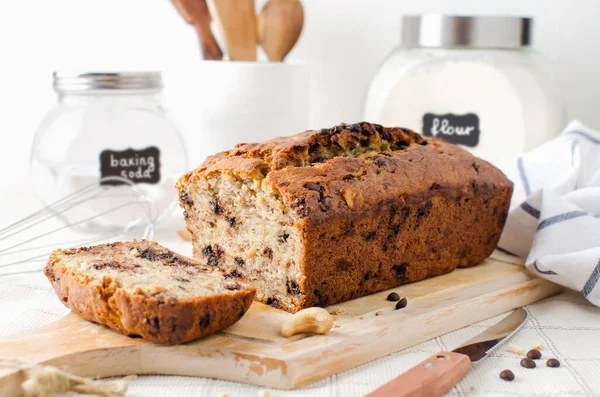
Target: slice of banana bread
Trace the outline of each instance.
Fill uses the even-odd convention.
[[[179,255],[151,241],[142,240],[55,251],[50,256],[45,272],[63,303],[82,318],[102,324],[128,335],[138,335],[149,341],[164,344],[179,344],[205,336],[227,327],[238,321],[251,305],[255,292],[253,287],[246,285],[216,269]]]
[[[239,144],[232,150],[209,157],[200,167],[181,178],[177,185],[188,228],[193,236],[194,255],[206,265],[219,267],[233,276],[257,286],[257,300],[292,312],[314,305],[328,305],[448,272],[459,266],[469,266],[479,263],[492,253],[500,236],[506,218],[513,185],[498,169],[458,147],[436,138],[426,139],[413,131],[363,122],[303,133],[258,144]]]

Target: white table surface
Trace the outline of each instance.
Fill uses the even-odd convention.
[[[519,366],[520,357],[502,347],[480,363],[476,364],[466,378],[449,392],[449,396],[600,396],[600,309],[591,305],[577,293],[570,291],[526,307],[530,317],[526,326],[510,341],[526,349],[542,344],[542,358],[556,357],[562,363],[560,368],[547,368],[541,360],[536,369],[526,369]],[[439,350],[451,350],[502,317],[500,316],[445,335],[424,343],[322,380],[295,391],[271,390],[271,396],[341,397],[363,396]],[[41,272],[0,277],[0,336],[31,330],[56,320],[68,312],[56,297],[45,277]],[[230,397],[255,396],[264,388],[231,382],[200,378],[161,376],[141,376],[130,382],[128,396],[216,397],[225,392]],[[3,205],[0,214],[0,228],[37,208],[38,204],[24,186],[5,186],[0,192]],[[181,241],[176,232],[183,222],[177,218],[165,222],[157,228],[156,240],[184,254],[190,254],[189,243]],[[511,369],[516,377],[514,382],[505,382],[498,377],[500,370]],[[23,266],[0,268],[0,272],[16,271]],[[0,239],[0,250],[3,243]]]

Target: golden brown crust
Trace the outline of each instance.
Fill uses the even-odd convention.
[[[290,137],[274,139],[261,144],[239,144],[232,150],[209,157],[201,166],[181,178],[177,186],[181,195],[181,207],[190,212],[194,204],[185,201],[185,197],[196,189],[197,182],[219,174],[231,174],[238,178],[258,181],[269,186],[280,195],[285,206],[295,212],[301,219],[296,225],[303,235],[304,256],[297,259],[304,277],[298,280],[301,299],[297,307],[281,307],[292,312],[313,305],[328,305],[447,272],[459,266],[470,266],[481,262],[493,251],[503,229],[512,193],[512,184],[501,171],[457,146],[435,138],[425,139],[412,131],[400,128],[385,128],[379,125],[365,122],[351,125],[342,124],[328,129],[309,131]]]
[[[226,291],[208,296],[185,298],[172,296],[168,291],[149,293],[140,289],[129,291],[121,287],[119,281],[107,275],[103,276],[101,284],[89,277],[63,265],[64,254],[75,255],[80,249],[73,250],[57,250],[51,254],[45,272],[61,301],[75,313],[87,320],[102,324],[127,335],[135,335],[156,343],[173,345],[188,342],[212,334],[229,326],[238,321],[248,309],[252,302],[255,292],[253,288],[242,285],[238,291]]]

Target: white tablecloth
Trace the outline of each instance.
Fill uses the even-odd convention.
[[[512,343],[528,349],[541,344],[543,358],[556,357],[561,363],[561,368],[547,368],[541,360],[536,369],[526,369],[519,366],[520,356],[501,348],[473,368],[471,372],[448,395],[453,396],[479,395],[488,396],[600,396],[600,309],[589,304],[578,292],[567,292],[525,308],[531,316],[527,324],[513,339]],[[295,391],[271,390],[271,396],[342,397],[363,396],[439,350],[451,350],[503,316],[500,316],[445,335],[411,348],[325,379]],[[41,273],[0,277],[0,336],[31,330],[56,320],[69,311],[62,305]],[[131,382],[128,396],[218,397],[221,392],[231,397],[256,396],[264,388],[223,381],[199,378],[160,376],[141,376]],[[13,188],[0,193],[4,205],[0,215],[0,227],[31,211],[36,202],[23,194],[24,188]],[[176,233],[179,223],[167,222],[159,228],[156,237],[158,241],[185,254],[189,252],[188,244],[180,240]],[[499,378],[500,371],[507,368],[515,372],[516,380],[508,383]]]

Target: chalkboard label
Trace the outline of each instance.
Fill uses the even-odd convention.
[[[119,177],[127,179],[135,183],[142,183],[157,184],[160,180],[160,150],[156,147],[152,146],[141,150],[129,149],[122,151],[105,150],[100,153],[100,169],[101,177]],[[118,181],[102,181],[101,185],[119,185],[125,183]]]
[[[479,124],[479,119],[477,115],[473,113],[469,113],[464,115],[456,115],[449,113],[441,115],[426,113],[423,117],[423,132],[424,136],[441,138],[452,143],[472,147],[476,147],[479,142],[480,131]]]

